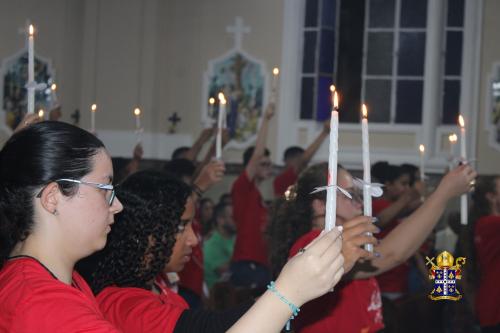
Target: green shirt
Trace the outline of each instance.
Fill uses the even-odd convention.
[[[209,239],[205,240],[203,245],[204,261],[204,277],[209,289],[217,282],[220,277],[217,271],[217,269],[230,263],[233,252],[235,240],[235,235],[227,239],[223,237],[216,229]]]

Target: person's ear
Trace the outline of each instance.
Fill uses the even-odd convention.
[[[42,207],[48,212],[53,215],[57,215],[57,207],[59,199],[60,193],[61,193],[58,185],[55,181],[47,185],[42,191],[40,199]]]
[[[326,213],[326,206],[324,201],[319,199],[313,199],[312,204],[313,214],[314,216],[323,215]]]

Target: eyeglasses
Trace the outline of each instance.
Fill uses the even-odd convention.
[[[360,203],[363,203],[363,195],[362,191],[356,190],[358,189],[346,189],[346,193],[347,191],[351,196],[353,198],[349,200]],[[347,196],[346,199],[348,199]]]
[[[114,200],[116,196],[114,186],[111,184],[106,184],[90,182],[79,180],[72,179],[68,179],[64,178],[65,179],[59,179],[55,180],[56,183],[63,182],[69,182],[74,183],[81,184],[108,191],[111,193],[107,199],[109,206],[112,206]],[[40,198],[45,188],[46,187],[43,187],[36,197]]]

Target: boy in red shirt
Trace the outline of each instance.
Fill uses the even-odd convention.
[[[321,132],[313,142],[305,150],[297,146],[293,146],[286,149],[284,155],[285,169],[274,179],[273,184],[274,193],[276,197],[280,197],[285,193],[289,186],[293,185],[296,181],[299,174],[308,164],[323,142],[328,135],[330,130],[330,125],[329,121],[325,121]]]
[[[267,223],[268,211],[258,187],[261,182],[271,177],[272,165],[266,145],[269,123],[274,114],[274,104],[270,104],[265,113],[258,133],[255,147],[248,148],[244,153],[243,157],[245,169],[233,184],[231,192],[234,218],[237,228],[237,232],[231,266],[231,282],[237,287],[264,288],[271,278],[269,271],[267,245],[264,239],[264,233]]]

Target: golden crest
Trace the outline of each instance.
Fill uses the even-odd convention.
[[[437,266],[434,262],[435,257],[431,258],[426,257],[426,265],[430,265],[429,274],[429,279],[434,281],[434,287],[429,296],[430,299],[435,300],[452,300],[456,301],[462,298],[462,296],[456,286],[456,280],[461,279],[461,266],[465,265],[466,259],[465,257],[460,257],[455,260],[452,254],[446,251],[444,251],[437,256]]]

